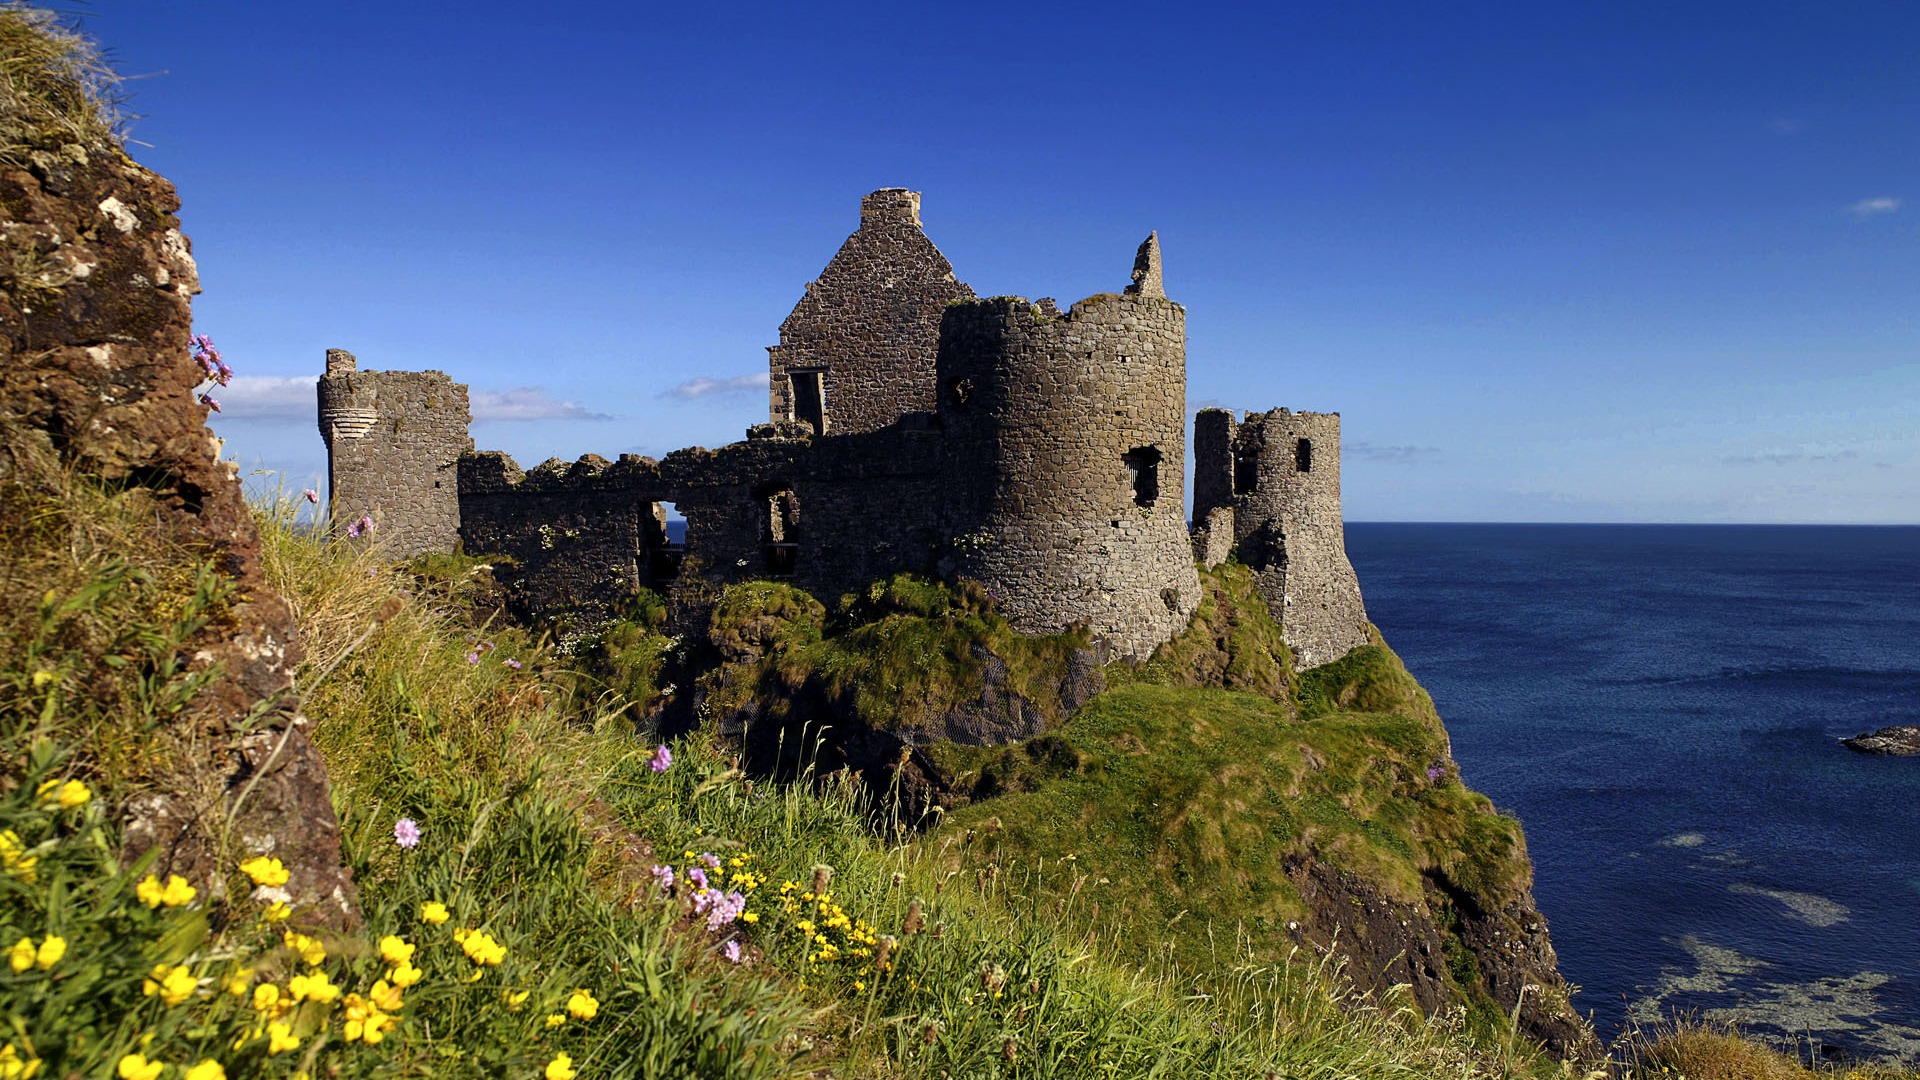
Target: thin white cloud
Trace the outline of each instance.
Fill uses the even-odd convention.
[[[1354,458],[1377,462],[1395,464],[1413,464],[1432,459],[1440,453],[1439,448],[1408,445],[1376,445],[1364,442],[1353,442],[1343,445],[1343,452]]]
[[[469,393],[474,421],[522,421],[567,420],[597,421],[614,419],[609,415],[592,411],[577,402],[555,399],[542,388],[528,386],[499,391],[475,390]]]
[[[240,375],[233,378],[227,387],[211,387],[210,394],[221,403],[221,416],[231,418],[260,419],[289,419],[315,416],[317,412],[316,376],[269,377]]]
[[[1902,199],[1889,196],[1880,196],[1860,200],[1848,208],[1855,217],[1863,220],[1875,216],[1896,212],[1902,205]]]
[[[718,396],[742,396],[752,393],[765,393],[769,383],[769,376],[765,371],[748,375],[725,378],[698,376],[681,383],[661,393],[660,397],[669,399],[686,400]]]
[[[1765,452],[1742,455],[1729,455],[1724,459],[1727,463],[1740,465],[1767,464],[1782,466],[1806,463],[1838,462],[1857,459],[1861,456],[1857,451],[1849,449],[1840,451],[1820,452],[1801,451]]]

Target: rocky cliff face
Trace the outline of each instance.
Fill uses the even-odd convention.
[[[206,749],[175,781],[124,806],[128,859],[154,850],[156,872],[177,873],[217,890],[237,858],[264,852],[279,856],[293,873],[287,890],[317,918],[338,924],[355,918],[355,888],[340,862],[339,837],[323,764],[308,739],[291,682],[298,655],[291,610],[262,581],[255,527],[234,472],[218,459],[219,443],[205,424],[208,408],[195,398],[205,370],[189,356],[190,297],[200,290],[191,250],[175,214],[181,204],[171,184],[129,160],[111,141],[37,138],[10,147],[0,170],[0,481],[15,497],[67,483],[147,493],[153,512],[143,542],[214,560],[236,599],[182,651],[181,661],[210,681],[186,710],[169,720],[183,741]],[[23,501],[11,497],[0,513],[18,512]]]

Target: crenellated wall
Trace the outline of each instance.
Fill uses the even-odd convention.
[[[945,568],[984,583],[1019,629],[1034,633],[1055,632],[1083,622],[1118,656],[1141,659],[1186,625],[1201,595],[1184,520],[1185,311],[1164,296],[1104,294],[1083,300],[1065,314],[1020,298],[997,298],[951,306],[943,319],[939,363],[941,421],[945,427],[947,522],[957,544]]]
[[[364,515],[374,522],[365,538],[397,558],[453,549],[459,540],[460,508],[454,463],[472,447],[468,390],[442,372],[359,371],[353,353],[329,348],[325,372],[318,381],[319,427],[328,452],[331,519],[336,533],[344,533]]]
[[[1213,512],[1230,508],[1236,553],[1255,573],[1257,586],[1282,628],[1300,668],[1325,664],[1368,642],[1368,623],[1356,576],[1346,554],[1340,491],[1340,418],[1338,413],[1297,413],[1283,408],[1264,413],[1250,412],[1237,424],[1228,410],[1204,409],[1195,419],[1196,526],[1221,520]]]

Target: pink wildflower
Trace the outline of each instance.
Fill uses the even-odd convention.
[[[369,515],[364,514],[348,526],[347,535],[351,538],[357,538],[373,529],[374,523]]]
[[[410,849],[414,847],[420,842],[421,834],[417,824],[412,818],[402,817],[396,823],[394,830],[395,841],[402,848]]]
[[[208,392],[202,392],[198,397],[199,402],[209,407],[212,411],[217,413],[222,411],[221,403]]]
[[[653,756],[649,762],[649,768],[656,773],[663,772],[672,766],[673,759],[670,749],[663,744],[658,746]]]
[[[471,665],[479,663],[480,656],[477,650],[466,654],[466,662]]]
[[[508,668],[517,671],[521,670],[523,666],[521,662],[513,658],[509,658],[501,662]]]
[[[656,865],[650,868],[650,873],[656,881],[662,891],[671,890],[675,879],[674,870],[668,865]]]
[[[736,964],[740,963],[742,958],[740,945],[737,940],[729,940],[725,945],[723,951],[725,958],[730,962]]]
[[[318,495],[317,490],[311,488],[303,490],[302,497],[310,504],[317,505],[318,501]]]

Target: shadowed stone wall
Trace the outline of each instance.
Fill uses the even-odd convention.
[[[952,306],[943,319],[939,360],[940,417],[946,428],[947,517],[956,545],[946,569],[982,581],[999,600],[1011,621],[1025,633],[1050,633],[1084,621],[1117,656],[1143,659],[1186,624],[1199,600],[1199,586],[1184,521],[1185,415],[1184,310],[1163,296],[1106,294],[1084,299],[1063,316],[1050,305],[1003,297]]]
[[[442,372],[359,372],[354,355],[344,350],[330,349],[318,388],[320,430],[328,450],[331,517],[335,532],[344,532],[364,514],[375,522],[369,539],[394,556],[404,558],[432,551],[453,550],[459,540],[460,506],[454,465],[461,454],[472,449],[468,389]]]
[[[571,464],[554,460],[524,474],[504,453],[467,454],[459,462],[463,538],[467,551],[511,557],[495,570],[512,608],[522,619],[561,619],[565,631],[589,630],[620,614],[642,585],[666,594],[676,626],[694,629],[726,583],[761,578],[787,579],[828,602],[898,571],[934,574],[936,553],[944,540],[938,520],[940,469],[939,434],[924,427],[901,426],[862,435],[815,440],[789,424],[750,428],[748,440],[713,450],[694,448],[673,452],[663,460],[627,455],[612,463],[591,455]],[[667,544],[659,504],[671,501],[688,521],[684,548]]]
[[[860,229],[850,236],[780,327],[780,344],[770,347],[770,420],[777,422],[801,418],[809,402],[794,400],[797,382],[803,398],[810,396],[809,382],[816,384],[825,415],[825,434],[859,433],[883,428],[911,412],[932,412],[935,406],[933,361],[942,312],[949,303],[974,297],[972,289],[955,279],[952,266],[922,231],[919,218],[920,193],[895,188],[878,190],[862,198]]]
[[[1216,507],[1231,507],[1236,548],[1242,560],[1254,570],[1257,584],[1302,669],[1330,662],[1368,641],[1367,619],[1356,576],[1346,555],[1340,495],[1340,419],[1337,413],[1295,413],[1283,408],[1266,413],[1250,413],[1237,425],[1228,410],[1203,410],[1196,418],[1196,523],[1207,522]]]

